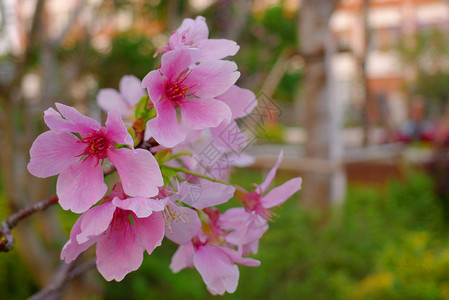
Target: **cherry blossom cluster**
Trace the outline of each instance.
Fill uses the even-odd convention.
[[[155,56],[162,54],[159,68],[148,73],[142,81],[131,75],[123,76],[118,89],[102,89],[97,96],[97,103],[108,115],[104,126],[69,106],[59,103],[44,112],[44,121],[50,129],[37,137],[30,150],[29,173],[42,178],[58,175],[56,190],[61,208],[82,214],[72,228],[69,240],[62,249],[61,257],[67,264],[73,261],[84,251],[96,243],[96,264],[98,270],[106,280],[121,281],[128,273],[138,269],[142,263],[145,250],[149,254],[162,243],[164,237],[179,245],[170,265],[173,272],[192,267],[196,267],[211,294],[233,293],[237,287],[239,275],[237,264],[255,267],[261,265],[259,261],[246,256],[257,253],[260,239],[267,230],[273,213],[270,209],[283,203],[301,188],[301,178],[294,178],[268,191],[282,160],[282,153],[262,184],[254,184],[254,190],[247,191],[238,186],[226,183],[228,172],[214,173],[197,158],[203,146],[211,144],[222,153],[233,157],[230,164],[243,167],[253,162],[252,158],[243,152],[235,152],[236,147],[243,150],[245,143],[236,144],[220,135],[229,126],[239,127],[235,121],[248,115],[258,104],[253,92],[234,85],[240,76],[236,64],[223,58],[235,55],[240,48],[234,41],[208,38],[208,29],[204,17],[194,19],[185,19],[180,27],[172,33],[167,44],[157,50]],[[103,167],[112,163],[118,173],[117,180],[109,186],[105,183]],[[216,207],[234,197],[240,201],[242,205],[222,212]],[[241,131],[236,135],[245,138]]]

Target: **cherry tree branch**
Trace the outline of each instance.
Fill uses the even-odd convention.
[[[18,223],[20,221],[34,214],[35,212],[42,211],[55,204],[58,202],[58,197],[55,195],[51,197],[29,206],[22,209],[10,216],[1,223],[0,228],[0,252],[9,252],[13,247],[15,240],[11,232],[11,231]],[[116,170],[113,165],[109,164],[104,167],[104,176],[107,176],[111,174]]]
[[[63,291],[67,284],[71,280],[92,268],[96,265],[96,258],[93,258],[78,266],[76,266],[78,259],[68,264],[63,262],[60,266],[53,279],[51,283],[47,286],[31,297],[30,300],[43,300],[60,299]]]

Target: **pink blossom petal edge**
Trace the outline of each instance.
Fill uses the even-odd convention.
[[[76,237],[78,243],[83,243],[87,241],[91,238],[99,235],[106,231],[110,224],[113,218],[114,212],[117,208],[109,202],[96,206],[90,209],[83,214],[83,219],[80,226],[81,231]]]
[[[155,248],[161,245],[164,237],[164,229],[165,223],[161,212],[154,212],[152,215],[146,218],[140,218],[135,220],[135,224],[134,229],[137,239],[141,245],[147,252],[149,254],[151,254]]]
[[[222,94],[228,90],[237,80],[240,76],[240,74],[237,70],[237,66],[234,62],[218,60],[216,61],[208,61],[200,63],[198,66],[194,67],[189,75],[186,79],[186,84],[192,86],[191,91],[193,93],[200,98],[213,98]]]
[[[187,127],[195,130],[202,129],[210,127],[217,127],[223,121],[230,122],[232,115],[230,108],[224,103],[218,100],[212,99],[195,99],[185,104],[181,107],[182,123]]]
[[[274,166],[273,167],[269,172],[265,180],[259,187],[259,191],[262,195],[265,192],[273,180],[280,165],[283,159],[283,150],[281,150],[280,155],[279,153],[278,159]]]
[[[301,189],[301,185],[302,181],[301,177],[290,179],[290,180],[279,186],[274,188],[264,196],[263,196],[261,200],[261,204],[266,208],[270,208],[276,206],[278,206],[282,204],[294,194]]]
[[[119,230],[115,230],[109,226],[110,229],[107,229],[107,234],[99,236],[96,249],[97,263],[97,269],[107,281],[115,280],[120,281],[130,272],[137,270],[142,265],[144,248],[143,248],[133,234],[125,234]]]
[[[228,56],[232,56],[236,54],[240,48],[235,41],[224,39],[205,39],[198,42],[198,47],[201,51],[200,61],[217,60],[224,58]]]
[[[179,246],[177,250],[173,256],[169,267],[174,273],[178,273],[180,271],[185,268],[192,268],[193,266],[193,258],[195,251],[193,244],[190,241],[189,243],[182,245]]]
[[[108,113],[108,117],[105,123],[108,137],[114,141],[120,144],[128,145],[129,147],[133,148],[134,144],[131,136],[125,126],[118,110],[114,109]]]
[[[159,103],[155,103],[155,107],[158,113],[158,115],[153,119],[147,122],[147,130],[149,135],[153,136],[156,141],[162,145],[166,147],[173,147],[185,140],[187,136],[185,132],[181,127],[177,119],[176,111],[171,102],[169,101],[162,101]]]
[[[257,105],[257,100],[255,95],[251,90],[241,88],[236,85],[232,85],[226,92],[221,95],[215,98],[222,101],[227,104],[230,108],[232,112],[232,119],[242,118],[249,114]]]
[[[69,106],[59,103],[54,103],[59,111],[66,120],[67,121],[76,126],[74,132],[82,134],[86,134],[101,129],[101,125],[95,120],[82,114],[77,110],[73,107]]]
[[[193,264],[202,277],[209,291],[214,295],[218,294],[222,296],[225,292],[232,293],[236,290],[238,284],[239,274],[239,270],[228,255],[220,247],[212,246],[203,246],[198,248],[193,258]]]
[[[123,96],[128,106],[132,107],[136,105],[142,97],[146,94],[145,90],[141,87],[141,82],[138,78],[133,75],[124,75],[121,79],[119,84],[119,88],[120,92]]]
[[[56,188],[60,204],[63,209],[67,210],[69,209],[76,213],[81,213],[87,210],[105,195],[107,190],[107,186],[104,181],[103,171],[100,166],[92,167],[92,163],[87,159],[81,163],[77,162],[73,164],[59,175]]]
[[[30,157],[31,159],[27,167],[30,173],[38,177],[44,178],[56,175],[67,169],[70,165],[80,160],[78,156],[84,151],[85,146],[77,142],[80,140],[73,134],[64,132],[58,135],[51,130],[40,134],[33,143],[33,144],[30,150]]]
[[[179,193],[181,196],[181,201],[197,209],[202,209],[213,206],[221,204],[226,202],[233,197],[235,191],[234,187],[215,182],[211,182],[207,180],[200,180],[198,184],[189,183],[185,181],[181,183],[179,189]]]
[[[150,152],[142,149],[138,149],[132,150],[123,148],[119,149],[109,150],[108,157],[116,168],[121,179],[123,188],[125,193],[130,196],[152,197],[157,195],[159,191],[158,187],[163,186],[163,178],[158,164],[156,160]]]
[[[72,228],[70,235],[70,239],[66,243],[63,248],[61,252],[60,258],[67,263],[69,263],[73,261],[83,252],[96,242],[98,240],[95,238],[89,239],[86,243],[79,244],[76,238],[77,235],[81,233],[81,229],[80,225],[84,217],[85,216],[81,215],[76,222]]]
[[[160,211],[164,210],[165,206],[165,202],[160,200],[151,199],[151,198],[138,197],[122,199],[115,197],[112,201],[113,205],[120,208],[124,210],[129,210],[134,212],[138,218],[145,218],[150,216],[153,211]]]
[[[114,89],[110,88],[104,88],[106,89],[101,89],[97,95],[97,103],[103,111],[107,112],[111,111],[115,109],[119,110],[122,117],[128,117],[131,113],[131,109],[129,105],[125,102],[122,96],[119,92]]]

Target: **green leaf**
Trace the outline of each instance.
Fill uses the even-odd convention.
[[[137,119],[146,111],[148,111],[148,103],[149,97],[147,94],[141,98],[138,103],[135,110],[135,119]]]

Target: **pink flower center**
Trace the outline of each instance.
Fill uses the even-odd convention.
[[[190,90],[198,84],[189,85],[186,81],[192,70],[185,70],[179,74],[177,78],[172,82],[168,82],[166,86],[166,96],[174,103],[175,107],[180,107],[184,103],[188,102],[188,100],[194,97],[194,93]]]
[[[89,158],[94,160],[96,167],[100,163],[100,159],[103,166],[104,160],[107,156],[108,151],[113,147],[115,143],[111,142],[104,134],[103,132],[99,131],[97,132],[88,134],[88,135],[82,138],[79,142],[86,144],[86,148],[84,149],[83,153],[78,156],[85,157],[85,160]]]
[[[271,216],[275,215],[273,212],[263,206],[260,201],[261,201],[262,195],[256,191],[251,191],[253,192],[247,192],[245,196],[241,201],[246,211],[251,212],[255,212],[262,217],[267,220],[271,220]]]
[[[125,210],[124,210],[117,208],[114,213],[113,218],[110,225],[110,230],[109,234],[110,234],[114,231],[118,231],[124,235],[125,236],[128,234],[133,234],[133,232],[132,227],[137,218],[135,217],[131,211]],[[139,226],[139,224],[135,224],[137,226]]]

